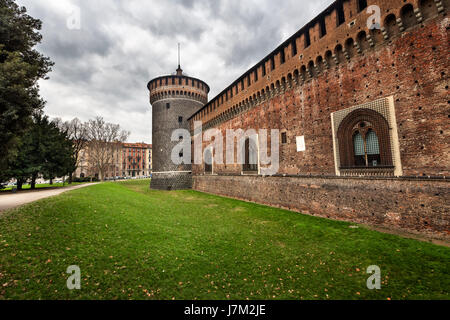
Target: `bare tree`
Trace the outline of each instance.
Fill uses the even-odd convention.
[[[120,125],[108,123],[106,123],[102,117],[98,117],[93,120],[90,120],[86,125],[87,134],[89,142],[88,144],[89,152],[89,157],[88,161],[92,172],[98,173],[100,180],[104,180],[107,171],[113,168],[114,172],[119,160],[118,155],[122,147],[122,143],[126,141],[131,132],[121,130]]]
[[[74,118],[73,120],[64,122],[59,118],[57,118],[52,121],[57,124],[58,127],[67,133],[67,135],[72,142],[73,155],[72,156],[72,170],[69,176],[69,183],[72,183],[73,177],[73,173],[76,171],[80,164],[80,157],[81,151],[87,147],[88,143],[88,134],[87,125],[81,122],[78,118]]]

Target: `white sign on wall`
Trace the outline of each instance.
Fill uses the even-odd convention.
[[[297,152],[302,152],[306,151],[305,138],[304,136],[300,136],[296,137],[297,148]]]

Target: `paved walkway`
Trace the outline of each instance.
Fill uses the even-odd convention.
[[[86,187],[98,184],[96,183],[91,183],[87,184],[84,184],[71,187],[60,187],[49,190],[44,189],[40,190],[39,189],[32,191],[24,191],[13,193],[0,194],[0,211],[15,208],[23,205],[29,203],[42,199],[58,195],[68,191]]]

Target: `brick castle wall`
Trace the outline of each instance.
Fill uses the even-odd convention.
[[[273,206],[312,215],[328,218],[385,227],[392,229],[402,229],[410,232],[426,234],[432,237],[450,239],[450,190],[446,181],[397,180],[326,177],[284,177],[238,176],[195,176],[193,186],[195,190]]]
[[[356,10],[356,1],[337,1],[324,13],[241,77],[191,118],[191,131],[194,121],[202,121],[204,129],[218,128],[225,138],[227,129],[279,129],[287,133],[287,143],[281,144],[279,173],[298,177],[273,177],[241,176],[242,166],[214,164],[214,176],[204,176],[204,165],[193,165],[194,189],[328,217],[377,225],[393,226],[402,229],[447,236],[450,228],[448,214],[449,210],[450,136],[450,109],[448,72],[450,68],[449,49],[449,20],[447,16],[448,1],[368,1],[368,5],[379,4],[382,10],[382,31],[369,33],[366,26],[367,14]],[[403,177],[370,179],[333,177],[336,173],[331,122],[331,113],[380,99],[393,96]],[[296,152],[296,136],[305,136],[306,152]],[[342,6],[346,22],[335,28],[339,4]],[[329,33],[320,38],[320,19],[324,20]],[[305,33],[309,33],[311,43],[307,48],[303,48]],[[280,64],[280,50],[285,50],[285,62]],[[292,41],[296,41],[297,53],[292,52]],[[416,178],[434,176],[434,181]],[[272,56],[276,67],[271,69]],[[263,77],[263,64],[267,73]],[[211,143],[203,143],[204,148]]]

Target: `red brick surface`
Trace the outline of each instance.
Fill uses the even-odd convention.
[[[313,23],[309,29],[312,44],[304,50],[304,36],[301,32],[295,40],[298,48],[297,56],[291,57],[290,45],[284,48],[287,62],[280,64],[279,54],[274,51],[276,65],[275,70],[270,71],[270,58],[266,63],[267,76],[263,77],[260,65],[248,72],[258,71],[258,82],[251,75],[251,85],[242,90],[239,81],[237,93],[227,100],[220,95],[211,101],[191,119],[191,128],[194,121],[202,121],[205,127],[209,124],[221,130],[225,138],[225,129],[279,129],[287,132],[288,143],[281,145],[279,174],[311,176],[310,180],[282,177],[265,178],[240,176],[242,167],[238,165],[214,165],[214,172],[217,176],[203,177],[204,165],[193,165],[194,189],[293,209],[327,217],[385,225],[393,225],[399,228],[447,235],[449,231],[449,198],[448,177],[450,173],[450,106],[448,73],[450,69],[449,42],[449,21],[446,9],[439,14],[435,1],[412,1],[390,0],[368,1],[368,5],[379,4],[382,10],[382,26],[386,28],[387,40],[380,34],[372,34],[373,46],[357,35],[364,30],[369,33],[366,26],[368,14],[364,12],[357,14],[356,1],[343,1],[346,22],[336,28],[336,12],[333,8],[324,16],[328,34],[320,39],[318,25]],[[331,121],[331,113],[388,96],[394,96],[401,159],[404,176],[422,177],[427,176],[439,177],[441,180],[425,181],[401,179],[359,179],[331,178],[335,173]],[[334,59],[329,60],[330,69],[321,64],[320,72],[304,82],[301,77],[303,67],[308,68],[309,61],[316,62],[319,56],[325,59],[328,49],[338,57],[340,64],[333,65]],[[390,13],[400,17],[406,29],[402,33],[398,24],[391,28],[383,22]],[[410,3],[425,19],[419,24],[415,13],[412,20],[400,12]],[[344,46],[350,37],[362,50],[359,54],[356,47],[347,47],[348,61],[343,53],[335,52],[336,44]],[[296,152],[295,136],[306,136],[306,152]],[[251,105],[251,108],[242,110],[242,105]],[[234,84],[224,91],[236,89]],[[349,26],[350,21],[355,21],[354,26]],[[236,175],[229,178],[223,174]],[[270,96],[265,98],[269,89]]]

